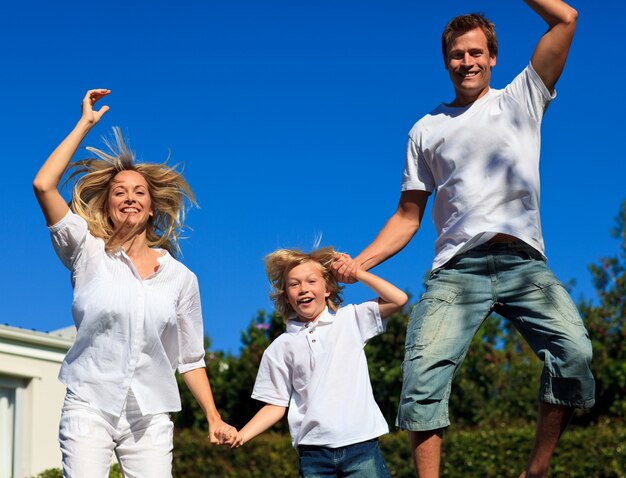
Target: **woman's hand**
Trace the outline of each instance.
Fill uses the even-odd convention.
[[[233,448],[241,445],[241,442],[239,434],[236,428],[224,422],[221,419],[217,421],[209,424],[209,437],[210,443],[214,444],[227,445]]]
[[[105,96],[109,94],[111,90],[105,89],[93,89],[88,91],[87,92],[82,101],[82,113],[81,120],[83,120],[91,127],[98,123],[104,114],[109,110],[109,106],[104,105],[98,110],[94,110],[95,103]]]

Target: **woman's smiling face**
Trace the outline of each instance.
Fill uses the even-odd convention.
[[[107,211],[108,216],[112,223],[115,230],[119,230],[123,226],[130,226],[135,227],[142,224],[147,224],[149,217],[153,215],[151,200],[147,182],[143,176],[136,171],[126,170],[118,173],[111,182],[108,196]]]

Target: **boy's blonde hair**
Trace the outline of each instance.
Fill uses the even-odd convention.
[[[315,263],[319,266],[327,288],[330,293],[326,300],[328,308],[333,312],[337,310],[343,301],[341,294],[342,288],[330,271],[330,267],[337,253],[332,247],[318,248],[308,254],[296,249],[281,249],[267,255],[264,259],[267,277],[272,287],[270,297],[275,307],[276,312],[286,321],[291,319],[295,312],[287,300],[285,278],[290,269],[310,261]]]
[[[191,188],[176,167],[170,167],[165,162],[160,164],[136,163],[134,153],[127,148],[119,128],[113,127],[114,144],[104,138],[104,142],[109,151],[108,153],[92,147],[85,148],[96,157],[73,162],[70,166],[70,173],[65,183],[77,179],[72,192],[71,209],[86,220],[91,233],[105,241],[107,251],[113,250],[120,246],[128,236],[122,238],[114,229],[107,212],[107,205],[111,182],[120,171],[134,171],[142,175],[147,183],[152,205],[153,213],[148,222],[146,233],[149,247],[164,248],[174,255],[179,251],[178,241],[184,226],[185,211],[196,202]]]

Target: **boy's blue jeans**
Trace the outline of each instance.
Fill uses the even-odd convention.
[[[403,385],[396,425],[401,428],[414,431],[435,430],[449,425],[448,406],[452,378],[461,366],[473,337],[484,320],[494,311],[511,321],[545,365],[541,377],[539,399],[547,403],[588,409],[594,402],[595,385],[590,366],[592,352],[591,343],[578,311],[563,286],[548,268],[540,253],[521,241],[509,243],[484,244],[454,258],[444,266],[432,272],[426,284],[426,290],[414,308],[407,328],[405,357],[403,363]]]
[[[370,440],[338,448],[330,448],[321,446],[307,445],[298,446],[299,462],[299,478],[318,478],[343,477],[366,478],[391,478],[378,444],[378,439]]]

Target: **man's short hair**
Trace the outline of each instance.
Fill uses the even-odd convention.
[[[481,14],[477,13],[470,13],[472,14],[461,15],[454,18],[447,24],[442,34],[442,50],[444,61],[447,61],[447,56],[449,44],[453,41],[454,38],[469,31],[479,28],[482,30],[486,37],[490,56],[497,56],[498,51],[498,47],[494,24]]]

